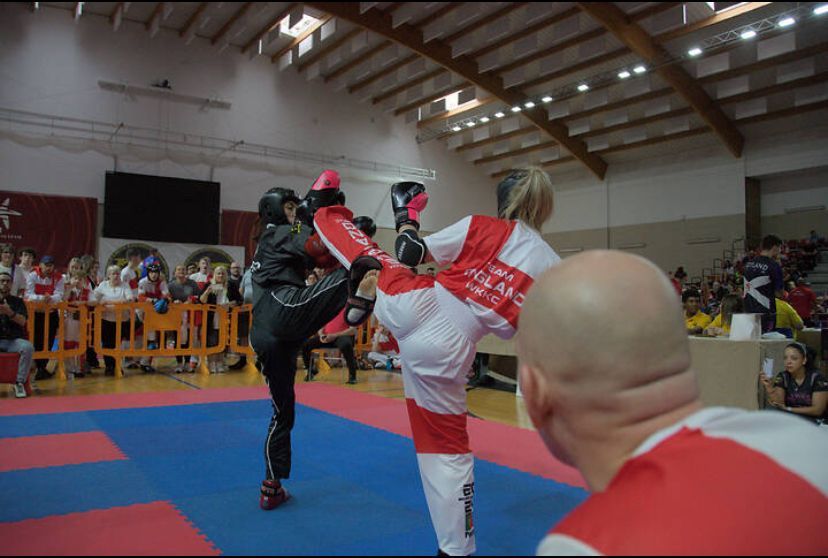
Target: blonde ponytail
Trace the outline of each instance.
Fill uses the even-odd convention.
[[[537,167],[528,167],[521,170],[527,174],[512,188],[509,194],[507,203],[500,216],[502,218],[520,220],[528,226],[540,232],[543,225],[551,216],[554,208],[554,195],[551,178],[548,173]]]

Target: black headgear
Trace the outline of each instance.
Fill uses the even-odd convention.
[[[377,228],[375,223],[373,219],[367,216],[359,216],[353,219],[353,224],[361,231],[371,238],[375,235]]]
[[[146,269],[147,273],[153,272],[157,272],[159,273],[163,270],[162,269],[160,264],[156,262],[153,262],[148,265],[147,265]]]
[[[497,189],[498,217],[505,219],[509,219],[513,216],[503,214],[503,213],[508,205],[511,192],[514,187],[528,175],[527,171],[523,170],[512,170],[509,175],[498,184]]]
[[[269,224],[280,225],[289,224],[288,220],[284,212],[283,205],[289,201],[299,204],[300,200],[293,190],[279,187],[275,187],[267,191],[260,200],[259,205],[259,215],[263,224]]]

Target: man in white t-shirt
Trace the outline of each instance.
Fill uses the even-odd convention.
[[[732,408],[703,408],[681,314],[673,287],[660,269],[643,258],[615,251],[591,251],[568,259],[540,277],[524,302],[516,345],[520,366],[520,383],[529,416],[549,450],[560,460],[579,469],[594,494],[554,527],[537,550],[543,555],[826,555],[828,546],[824,532],[828,519],[828,474],[824,465],[828,450],[828,432],[812,424],[774,411],[751,412]],[[635,313],[629,313],[629,300],[637,300]]]

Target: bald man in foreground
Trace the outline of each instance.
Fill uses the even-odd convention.
[[[529,415],[549,450],[559,459],[579,469],[594,494],[553,529],[538,547],[538,555],[701,554],[755,554],[759,555],[828,554],[828,430],[774,411],[752,412],[728,408],[702,408],[680,306],[676,302],[675,291],[662,271],[647,260],[620,252],[592,251],[570,258],[539,277],[523,304],[517,340],[521,386]],[[635,301],[635,313],[630,313],[630,301]]]

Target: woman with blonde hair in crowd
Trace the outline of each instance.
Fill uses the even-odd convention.
[[[81,258],[73,257],[70,261],[64,279],[64,300],[75,305],[87,305],[92,293]],[[69,350],[77,349],[80,338],[80,311],[67,310],[65,314],[64,339],[64,349]],[[80,367],[81,359],[78,355],[66,359],[65,364],[70,377],[83,378],[88,370]]]
[[[423,239],[419,237],[419,212],[424,209],[428,198],[423,185],[412,181],[392,185],[391,194],[398,235],[394,259],[353,226],[351,212],[342,205],[318,209],[313,225],[327,248],[350,272],[352,288],[345,319],[353,326],[368,318],[375,299],[377,320],[386,325],[399,343],[405,394],[422,481],[440,552],[450,555],[469,555],[475,552],[475,536],[472,516],[474,489],[473,461],[466,428],[467,407],[465,386],[476,352],[476,343],[491,332],[506,340],[514,336],[524,297],[538,275],[561,260],[540,234],[542,226],[553,215],[554,193],[550,176],[538,167],[514,170],[497,186],[498,217],[472,215]],[[431,261],[444,269],[435,276],[417,275],[411,268]]]
[[[229,288],[229,274],[226,266],[220,265],[213,270],[213,275],[210,284],[206,286],[200,297],[200,301],[205,304],[220,306],[228,309],[233,306],[240,304],[241,300],[232,298]],[[207,322],[204,327],[208,328],[207,339],[207,347],[215,346],[218,342],[220,328],[227,327],[227,321],[221,319],[219,312],[209,312]],[[224,352],[210,355],[208,359],[210,373],[223,373],[227,371],[224,361]]]

